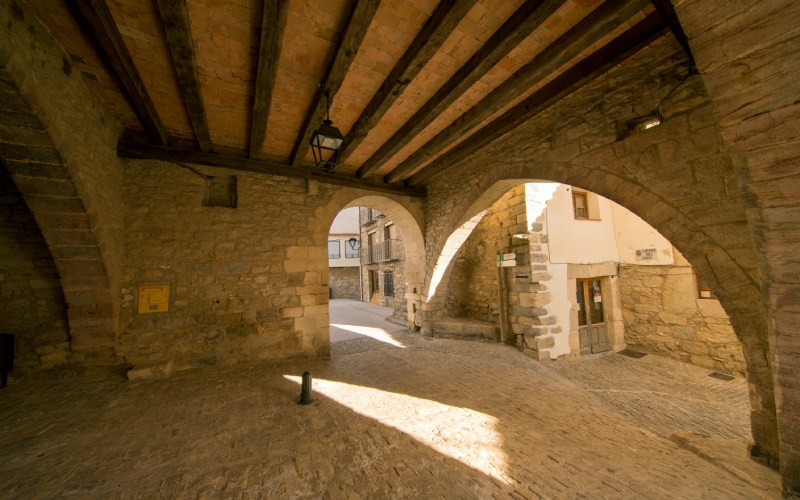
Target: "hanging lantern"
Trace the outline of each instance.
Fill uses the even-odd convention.
[[[333,173],[338,163],[338,155],[340,147],[344,141],[344,137],[337,127],[335,127],[329,116],[329,97],[326,90],[326,118],[319,127],[319,128],[313,131],[310,142],[315,161],[317,167],[328,173]]]

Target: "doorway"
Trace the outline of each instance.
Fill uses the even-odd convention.
[[[379,289],[379,272],[375,270],[368,271],[369,281],[369,302],[375,304],[381,304]]]
[[[581,354],[597,353],[611,350],[604,306],[603,286],[601,278],[576,279],[576,285],[580,347]]]

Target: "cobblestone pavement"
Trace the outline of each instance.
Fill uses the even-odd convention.
[[[545,365],[559,374],[591,392],[600,399],[638,425],[664,437],[670,437],[674,432],[685,431],[716,437],[746,440],[750,437],[748,386],[744,378],[738,377],[728,382],[710,377],[711,370],[651,355],[636,359],[615,353],[590,356]]]
[[[778,474],[744,459],[745,443],[740,434],[748,418],[736,390],[704,390],[675,362],[650,356],[632,361],[616,354],[572,362],[541,364],[506,346],[441,339],[431,340],[404,332],[391,332],[395,344],[367,338],[338,342],[332,359],[205,369],[177,374],[168,380],[132,381],[86,378],[18,383],[0,391],[0,498],[68,497],[93,498],[551,498],[779,498]],[[672,429],[704,432],[724,441],[714,442],[719,460],[710,461],[654,431],[658,418],[638,413],[692,414],[702,398],[720,398],[719,413],[729,404],[729,423],[704,427],[705,419],[676,418]],[[297,405],[299,375],[305,370],[313,371],[315,401],[307,406]],[[612,389],[616,383],[618,389],[638,391],[635,404],[625,405]],[[727,456],[739,461],[736,469],[725,466]],[[723,387],[744,387],[740,380]]]

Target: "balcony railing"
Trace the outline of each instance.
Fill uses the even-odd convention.
[[[404,256],[404,250],[401,239],[391,239],[382,241],[364,248],[362,250],[361,260],[362,264],[370,264],[393,261],[403,260]]]

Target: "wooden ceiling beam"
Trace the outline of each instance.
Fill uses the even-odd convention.
[[[186,0],[154,0],[158,11],[177,78],[188,116],[200,148],[204,152],[211,152],[213,149],[197,71]]]
[[[344,29],[342,39],[335,56],[324,78],[320,84],[317,92],[306,116],[290,157],[289,165],[294,165],[303,160],[308,150],[312,132],[326,117],[327,103],[326,95],[332,101],[341,86],[367,32],[381,0],[355,0],[352,11]]]
[[[386,78],[348,133],[345,141],[339,151],[339,163],[345,163],[350,154],[355,150],[402,93],[406,87],[420,72],[475,4],[477,0],[442,0]]]
[[[546,20],[563,4],[565,0],[528,0],[512,14],[509,18],[469,60],[385,143],[358,169],[356,175],[361,178],[371,175],[432,122],[487,72]]]
[[[289,0],[263,0],[255,85],[252,107],[250,139],[249,140],[249,158],[256,158],[263,154],[263,144],[266,137],[267,127],[272,99],[288,12]]]
[[[67,2],[70,11],[87,39],[98,54],[101,60],[118,83],[124,95],[150,138],[158,144],[166,145],[168,138],[165,128],[118,29],[104,0],[75,0]]]
[[[406,183],[411,186],[418,186],[432,177],[449,169],[549,108],[568,95],[607,72],[616,65],[626,60],[661,36],[665,35],[667,26],[658,12],[654,12],[594,53],[583,60],[499,117],[477,131],[464,141],[409,178]]]
[[[653,5],[660,14],[683,49],[689,59],[691,65],[695,66],[694,58],[689,45],[688,39],[681,25],[671,0],[651,0]]]
[[[595,44],[648,5],[649,0],[619,0],[606,2],[556,40],[473,107],[464,113],[447,127],[412,154],[386,176],[386,182],[398,182],[419,168],[512,101],[532,87],[538,84],[582,52]]]
[[[412,188],[401,185],[389,185],[377,179],[373,180],[360,180],[350,175],[327,174],[307,166],[293,166],[271,161],[250,159],[214,153],[197,152],[193,150],[139,143],[125,139],[119,139],[117,150],[118,157],[127,158],[158,160],[175,163],[184,163],[268,175],[315,180],[322,183],[354,187],[379,192],[416,197],[425,197],[425,190],[421,188]]]

